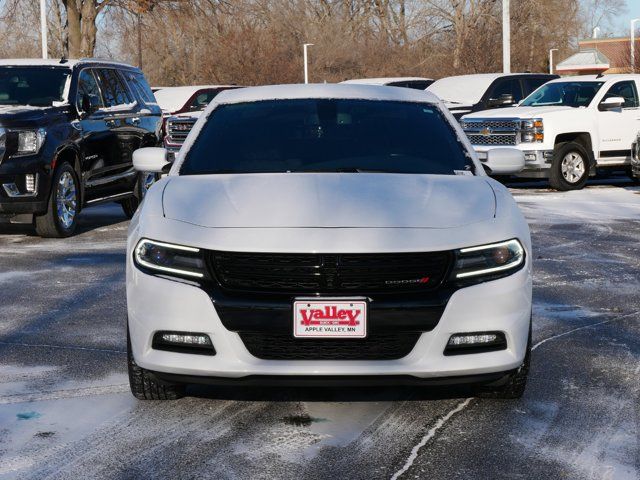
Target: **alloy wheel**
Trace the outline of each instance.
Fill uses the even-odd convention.
[[[561,172],[563,177],[568,183],[573,184],[578,183],[585,173],[586,168],[584,159],[578,152],[570,152],[563,157],[561,164]]]
[[[66,171],[62,173],[59,179],[56,191],[56,198],[57,214],[59,222],[65,229],[69,229],[73,224],[76,215],[77,197],[77,192],[74,178],[70,172]]]

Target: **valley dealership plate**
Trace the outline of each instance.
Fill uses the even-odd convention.
[[[367,334],[367,301],[362,299],[299,299],[294,301],[293,308],[294,326],[293,333],[295,338],[365,338]]]

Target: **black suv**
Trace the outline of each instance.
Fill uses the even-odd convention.
[[[137,148],[160,145],[161,111],[143,74],[139,69],[120,63],[90,59],[73,61],[63,59],[59,61],[43,60],[0,60],[0,219],[16,222],[33,221],[38,235],[45,237],[65,237],[74,234],[79,212],[83,207],[109,201],[119,201],[126,215],[132,217],[145,191],[157,179],[153,174],[139,174],[132,167],[132,154]]]

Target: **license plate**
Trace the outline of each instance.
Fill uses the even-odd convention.
[[[367,301],[359,299],[321,299],[307,300],[301,299],[294,301],[293,309],[294,324],[293,333],[295,338],[365,338],[367,334]]]

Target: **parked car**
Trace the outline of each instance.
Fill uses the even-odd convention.
[[[355,84],[361,84],[385,86],[392,86],[409,88],[423,90],[433,83],[434,79],[419,77],[384,77],[380,78],[375,78],[353,79],[344,81],[340,83]]]
[[[477,74],[447,77],[435,81],[426,89],[442,99],[456,119],[466,114],[489,109],[509,107],[516,104],[546,82],[560,77],[556,75],[533,73],[520,73],[506,74],[497,73],[493,74]]]
[[[198,133],[167,174],[149,193],[130,226],[127,250],[128,353],[129,377],[133,394],[139,399],[170,399],[180,397],[189,383],[234,383],[341,382],[350,386],[365,381],[422,385],[474,383],[483,395],[511,398],[523,395],[531,351],[531,244],[528,226],[506,187],[488,177],[459,126],[446,115],[436,97],[423,91],[372,86],[330,84],[270,86],[223,92],[198,121]],[[140,170],[162,171],[166,166],[164,149],[150,148],[135,151],[134,163]],[[514,148],[492,152],[487,162],[496,170],[523,168],[523,154]]]
[[[143,74],[139,69],[120,63],[97,60],[28,60],[0,60],[0,186],[0,215],[12,221],[33,221],[38,234],[44,237],[65,237],[74,234],[78,214],[83,207],[109,201],[119,201],[129,218],[133,215],[141,198],[157,175],[135,172],[132,163],[132,152],[138,148],[158,145],[160,140],[161,112]]]
[[[507,146],[518,148],[524,152],[526,161],[524,169],[516,176],[528,178],[548,178],[551,186],[558,190],[580,189],[584,186],[590,174],[595,175],[597,168],[630,168],[632,144],[635,140],[640,125],[638,110],[640,105],[638,95],[640,75],[591,75],[557,79],[546,84],[534,92],[516,107],[507,110],[479,112],[463,117],[461,124],[479,156],[483,158],[493,149]]]
[[[631,175],[636,181],[640,181],[640,131],[637,136],[635,141],[632,146],[631,165],[630,169],[631,171]]]
[[[199,114],[210,102],[217,95],[224,90],[242,88],[236,85],[203,85],[197,86],[163,87],[154,92],[159,105],[162,109],[164,118],[162,132],[164,144],[168,151],[168,157],[171,162],[196,120]]]

